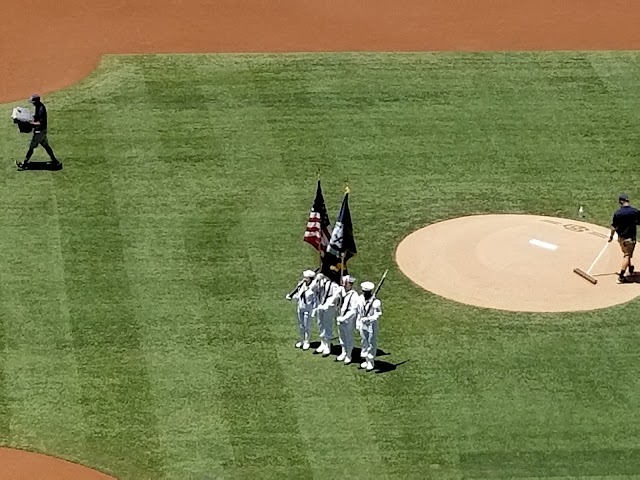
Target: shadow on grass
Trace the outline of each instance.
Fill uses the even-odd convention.
[[[374,370],[376,374],[381,374],[390,372],[394,371],[400,366],[408,362],[410,360],[407,360],[394,364],[384,361],[380,361],[376,360]]]
[[[376,356],[374,372],[378,374],[394,371],[400,366],[408,362],[407,360],[394,364],[380,359],[378,358],[390,355],[390,353],[378,348]],[[330,356],[335,358],[341,354],[342,350],[337,338],[333,338],[332,341],[332,346]],[[359,365],[365,360],[361,354],[361,348],[354,348],[352,355],[352,364]],[[321,355],[314,351],[320,346],[320,341],[310,342],[310,350],[315,355]]]
[[[49,162],[33,161],[29,161],[25,166],[26,168],[19,171],[36,170],[40,170],[57,171],[63,168],[61,163],[56,165]]]

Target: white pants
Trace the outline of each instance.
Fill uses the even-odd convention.
[[[338,325],[340,344],[343,348],[347,355],[347,356],[351,357],[352,352],[353,348],[354,338],[354,318],[343,322]]]
[[[374,360],[377,352],[378,321],[369,322],[363,323],[360,330],[361,338],[361,350],[362,348],[361,357],[364,359]]]
[[[310,340],[311,328],[311,309],[305,308],[297,308],[297,317],[299,330],[300,340],[308,342]]]
[[[327,310],[317,310],[316,314],[318,327],[319,331],[319,335],[320,339],[326,343],[330,343],[333,335],[332,328],[334,322],[336,318],[336,310],[331,308]]]

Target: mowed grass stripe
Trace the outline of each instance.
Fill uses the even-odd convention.
[[[219,367],[222,374],[222,389],[218,392],[234,450],[234,462],[229,471],[240,476],[260,476],[264,478],[290,477],[307,478],[309,474],[308,454],[301,439],[293,399],[284,382],[284,373],[278,363],[275,338],[271,332],[268,323],[272,321],[261,306],[264,297],[256,296],[254,288],[261,283],[261,273],[253,270],[242,239],[249,234],[238,220],[242,213],[219,204],[206,215],[210,226],[202,229],[200,221],[191,226],[187,248],[199,297],[207,300],[207,337],[210,348],[224,353]],[[225,249],[219,249],[220,235],[228,235]]]
[[[127,240],[122,233],[111,178],[111,159],[107,154],[120,133],[110,130],[103,117],[114,106],[107,97],[92,99],[88,97],[64,118],[65,123],[61,128],[76,129],[77,135],[68,139],[67,148],[75,153],[75,161],[67,163],[64,180],[56,183],[67,293],[72,324],[73,344],[79,369],[84,420],[87,426],[86,456],[90,464],[125,478],[161,478],[163,458],[150,388],[150,383],[142,345],[141,327],[137,318],[123,252]]]
[[[635,52],[603,52],[586,56],[585,61],[589,62],[594,72],[601,80],[605,93],[600,97],[598,124],[601,128],[594,128],[591,137],[591,143],[597,148],[600,155],[600,161],[593,166],[593,170],[605,170],[611,179],[611,188],[618,192],[622,191],[637,192],[635,184],[629,185],[631,172],[635,171],[637,165],[639,132],[637,127],[640,123],[640,97],[637,92],[640,75],[640,63]],[[610,211],[593,202],[590,206],[592,215],[604,216],[606,218],[611,215]],[[596,183],[597,176],[593,175],[592,183]],[[613,110],[610,105],[616,106]]]
[[[326,108],[325,101],[334,85],[353,72],[344,73],[344,69],[326,68],[293,56],[267,56],[240,67],[230,78],[230,85],[254,85],[244,89],[252,94],[249,103],[259,105],[261,143],[273,159],[268,167],[256,172],[255,188],[261,204],[247,210],[243,220],[245,230],[253,233],[246,238],[251,267],[256,272],[273,272],[274,258],[286,265],[292,263],[290,271],[279,269],[277,277],[270,280],[280,287],[279,298],[263,301],[271,334],[279,340],[276,356],[284,373],[286,387],[295,400],[299,428],[306,444],[311,470],[316,478],[334,478],[355,476],[387,476],[366,401],[357,401],[362,398],[355,375],[361,375],[355,364],[347,368],[333,361],[335,357],[325,358],[292,348],[298,334],[293,313],[294,305],[283,298],[298,279],[303,268],[313,268],[318,259],[311,248],[306,246],[309,263],[300,263],[296,255],[292,258],[283,247],[289,238],[299,241],[302,236],[310,203],[314,193],[313,182],[317,170],[330,173],[324,187],[333,223],[338,210],[342,189],[334,177],[343,173],[341,156],[347,139],[340,135],[336,112],[345,110],[341,104]],[[334,345],[338,343],[337,330],[334,326]],[[291,132],[296,132],[296,143],[291,142]],[[308,191],[304,197],[295,192]],[[318,329],[314,324],[314,340]]]
[[[7,445],[10,441],[10,423],[11,419],[10,402],[8,394],[7,383],[6,379],[7,359],[6,334],[4,321],[0,321],[0,326],[0,441],[2,445]]]
[[[7,445],[11,442],[10,433],[11,411],[11,400],[8,394],[6,369],[7,371],[8,349],[6,331],[10,316],[10,309],[3,297],[1,305],[0,332],[0,445]],[[3,287],[9,283],[8,279],[4,276],[5,269],[0,271],[0,283]],[[8,149],[5,144],[0,146],[0,151],[4,157]],[[4,247],[9,246],[3,234],[1,242]],[[5,199],[2,196],[3,204]]]
[[[153,191],[123,180],[120,187],[118,206],[124,217],[122,229],[130,240],[125,250],[130,278],[135,281],[131,291],[138,302],[136,313],[142,325],[144,353],[149,370],[153,401],[158,424],[159,436],[164,450],[163,473],[169,478],[197,478],[204,475],[219,477],[224,475],[224,465],[231,463],[233,456],[216,396],[219,386],[218,371],[220,351],[212,351],[206,341],[203,308],[196,295],[185,258],[184,242],[180,211],[167,212],[160,205],[164,200],[155,196]],[[165,215],[139,215],[139,210],[164,210]],[[160,165],[156,172],[164,170]]]
[[[339,208],[344,178],[352,179],[351,208],[357,243],[361,245],[369,239],[362,234],[362,225],[369,224],[373,229],[390,214],[379,197],[383,192],[372,192],[373,185],[352,180],[376,174],[369,162],[389,153],[375,141],[378,130],[385,126],[385,119],[397,117],[398,106],[391,103],[391,111],[376,108],[375,88],[379,79],[368,70],[377,67],[379,60],[376,56],[351,63],[348,55],[344,62],[328,61],[319,65],[310,57],[306,63],[297,59],[281,58],[283,72],[271,73],[268,67],[274,64],[260,61],[251,69],[258,77],[257,99],[263,104],[268,126],[279,151],[271,170],[282,171],[297,188],[282,189],[283,180],[261,185],[260,191],[281,191],[265,198],[281,200],[266,202],[267,211],[282,212],[269,223],[257,221],[264,211],[257,211],[253,223],[256,234],[253,249],[260,249],[260,241],[273,245],[271,249],[284,245],[286,249],[274,255],[292,266],[288,272],[283,269],[277,284],[292,287],[302,269],[314,265],[316,258],[308,247],[299,244],[311,198],[314,173],[321,166],[325,196],[333,223]],[[407,466],[394,460],[400,455],[395,445],[397,421],[389,421],[380,413],[381,407],[375,403],[389,401],[376,394],[384,384],[387,377],[363,373],[354,365],[347,368],[332,361],[304,354],[291,348],[296,334],[291,303],[271,301],[273,316],[282,320],[273,325],[285,343],[278,352],[290,390],[296,395],[301,428],[308,444],[314,472],[321,477],[364,475],[390,476],[394,470],[406,473]],[[350,270],[362,281],[367,278],[377,282],[384,268],[391,266],[377,255],[361,255],[352,260]],[[277,90],[267,81],[272,75],[283,80],[290,88]],[[378,210],[361,203],[373,193]],[[383,340],[390,343],[385,316],[382,330]],[[270,270],[270,259],[266,258],[258,270]],[[372,238],[388,235],[388,230],[371,232]],[[394,199],[392,190],[385,190],[384,197]],[[290,142],[291,132],[296,132],[297,143]],[[287,255],[286,246],[291,244],[293,255]],[[361,91],[366,77],[366,95]],[[303,198],[294,192],[308,192]],[[283,225],[275,231],[270,225]],[[428,470],[421,468],[423,474],[428,475]],[[346,88],[350,94],[341,96]],[[390,173],[377,173],[381,177]],[[437,474],[445,475],[441,468]]]
[[[123,236],[127,239],[124,249],[125,264],[132,283],[131,290],[136,303],[135,312],[141,326],[142,344],[148,369],[154,408],[158,423],[159,437],[164,454],[162,472],[166,478],[225,478],[225,466],[233,464],[233,454],[218,396],[221,389],[219,365],[226,352],[211,349],[207,341],[204,304],[200,299],[194,285],[185,249],[185,226],[189,224],[202,194],[194,184],[194,177],[184,170],[189,161],[162,140],[177,134],[159,106],[167,94],[176,92],[172,89],[147,88],[145,81],[148,75],[153,75],[153,59],[139,63],[131,61],[127,65],[126,94],[117,100],[117,109],[104,113],[103,117],[112,132],[123,132],[109,153],[110,161],[119,166],[112,174]],[[181,145],[188,152],[188,143],[176,140],[175,145]],[[149,131],[160,133],[149,141]],[[132,129],[131,125],[140,123],[141,129]]]
[[[226,72],[223,65],[221,70],[202,77],[200,82],[190,83],[179,77],[154,77],[155,84],[146,83],[150,93],[159,95],[166,90],[176,92],[176,96],[167,98],[169,108],[188,108],[196,125],[174,125],[171,135],[162,139],[167,161],[180,162],[193,179],[193,185],[203,189],[194,189],[194,209],[185,232],[185,241],[195,286],[194,297],[206,302],[206,333],[209,347],[220,360],[221,388],[216,393],[221,406],[234,454],[233,463],[227,466],[229,475],[238,477],[257,476],[264,478],[307,478],[310,474],[306,448],[301,440],[292,397],[284,385],[282,370],[278,363],[275,346],[277,340],[273,337],[261,305],[263,300],[254,293],[264,274],[252,268],[253,258],[247,255],[247,243],[253,229],[246,225],[247,211],[258,209],[262,194],[255,191],[256,176],[264,173],[261,168],[270,157],[269,145],[265,144],[259,110],[243,94],[244,87],[233,83],[233,68]],[[216,91],[229,102],[222,106],[214,103],[209,111],[202,103],[207,101],[206,93]],[[166,72],[167,58],[157,57],[154,69]],[[190,67],[197,67],[204,57],[194,57]],[[195,139],[199,140],[194,151],[188,152]]]
[[[355,363],[347,367],[340,362],[335,362],[335,356],[324,358],[311,352],[294,349],[291,332],[295,328],[292,320],[284,336],[288,340],[278,348],[278,356],[284,372],[287,387],[294,397],[300,430],[307,446],[310,463],[315,478],[350,478],[354,476],[390,478],[378,442],[382,442],[384,434],[374,429],[375,418],[370,417],[370,409],[360,389],[356,375],[365,375],[364,371],[360,371]],[[271,311],[275,318],[280,317],[281,309]]]
[[[66,309],[59,253],[59,241],[54,188],[50,172],[18,172],[11,170],[5,178],[5,194],[2,198],[2,217],[3,228],[1,253],[2,265],[4,344],[5,361],[3,396],[10,400],[11,418],[2,443],[21,448],[32,448],[39,451],[74,459],[82,456],[83,436],[84,432],[81,413],[76,365],[71,345],[69,319]],[[40,152],[36,152],[35,159],[42,160]],[[69,418],[78,418],[70,423]]]
[[[300,432],[305,442],[311,470],[316,478],[336,478],[353,475],[386,477],[387,473],[377,441],[379,433],[375,431],[366,396],[360,389],[358,376],[365,375],[364,371],[359,371],[355,363],[348,367],[334,361],[335,357],[324,358],[293,348],[298,333],[294,315],[294,304],[284,299],[284,295],[294,286],[301,271],[293,270],[276,279],[281,286],[279,302],[270,301],[271,294],[265,292],[263,306],[265,318],[271,319],[267,324],[273,338],[278,339],[278,347],[275,355],[284,373],[284,385],[294,398]],[[249,238],[247,247],[252,269],[256,271],[269,271],[273,259],[264,253],[264,245],[274,245],[271,249],[278,256],[286,257],[286,251],[278,252],[278,244],[282,239],[281,233],[270,226],[288,222],[287,215],[277,214],[283,208],[270,200],[265,199],[267,211],[273,212],[265,223],[264,213],[250,210],[244,218],[245,229],[255,232]],[[334,345],[338,345],[338,329],[334,327]],[[317,341],[317,325],[312,327],[313,339]],[[286,192],[269,198],[286,198]]]
[[[7,329],[13,321],[14,306],[10,296],[6,294],[2,297],[1,305],[0,332],[0,444],[4,446],[11,444],[11,417],[12,401],[9,393],[7,372],[9,355],[7,335]],[[22,145],[11,124],[5,122],[0,125],[0,134],[5,141],[0,142],[0,156],[7,159],[16,158],[18,150]],[[9,207],[13,205],[16,200],[9,194],[10,190],[6,188],[15,173],[15,166],[8,161],[2,171],[2,193],[0,197],[3,206]],[[11,252],[17,247],[12,242],[11,238],[6,229],[2,229],[0,236],[0,255],[15,255]],[[2,268],[0,272],[0,284],[6,293],[13,283],[10,275],[7,275],[8,268]],[[0,216],[11,210],[3,207]]]

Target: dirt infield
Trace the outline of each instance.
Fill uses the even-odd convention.
[[[21,100],[34,91],[44,93],[70,85],[90,73],[104,53],[319,51],[558,50],[603,49],[640,49],[640,29],[636,28],[640,15],[640,2],[633,0],[281,0],[135,0],[23,0],[18,2],[4,1],[2,7],[3,18],[0,22],[0,102]]]
[[[607,243],[608,229],[591,224],[558,218],[523,215],[480,215],[459,218],[434,224],[412,233],[401,242],[397,249],[396,260],[401,270],[412,280],[426,289],[446,298],[470,305],[512,311],[551,312],[592,310],[627,302],[640,295],[640,277],[634,278],[632,283],[619,285],[616,281],[622,256],[619,246],[616,242],[609,243],[590,273],[599,281],[595,286],[574,273],[572,269],[577,268],[587,271]]]
[[[4,448],[0,448],[0,480],[34,480],[38,479],[47,480],[115,480],[114,477],[109,476],[83,466],[52,457],[14,449]]]

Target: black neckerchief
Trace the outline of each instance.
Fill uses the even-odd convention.
[[[368,300],[366,305],[365,306],[365,316],[369,316],[369,312],[376,298],[375,295],[372,295],[370,299]]]
[[[344,309],[343,310],[343,314],[345,314],[348,310],[349,305],[353,295],[352,296],[353,290],[350,290],[345,296],[345,297],[349,297],[346,304]]]
[[[329,281],[325,280],[324,279],[323,290],[323,295],[321,303],[321,305],[325,305],[324,304],[327,299],[329,292],[329,288],[327,287],[330,287]]]

